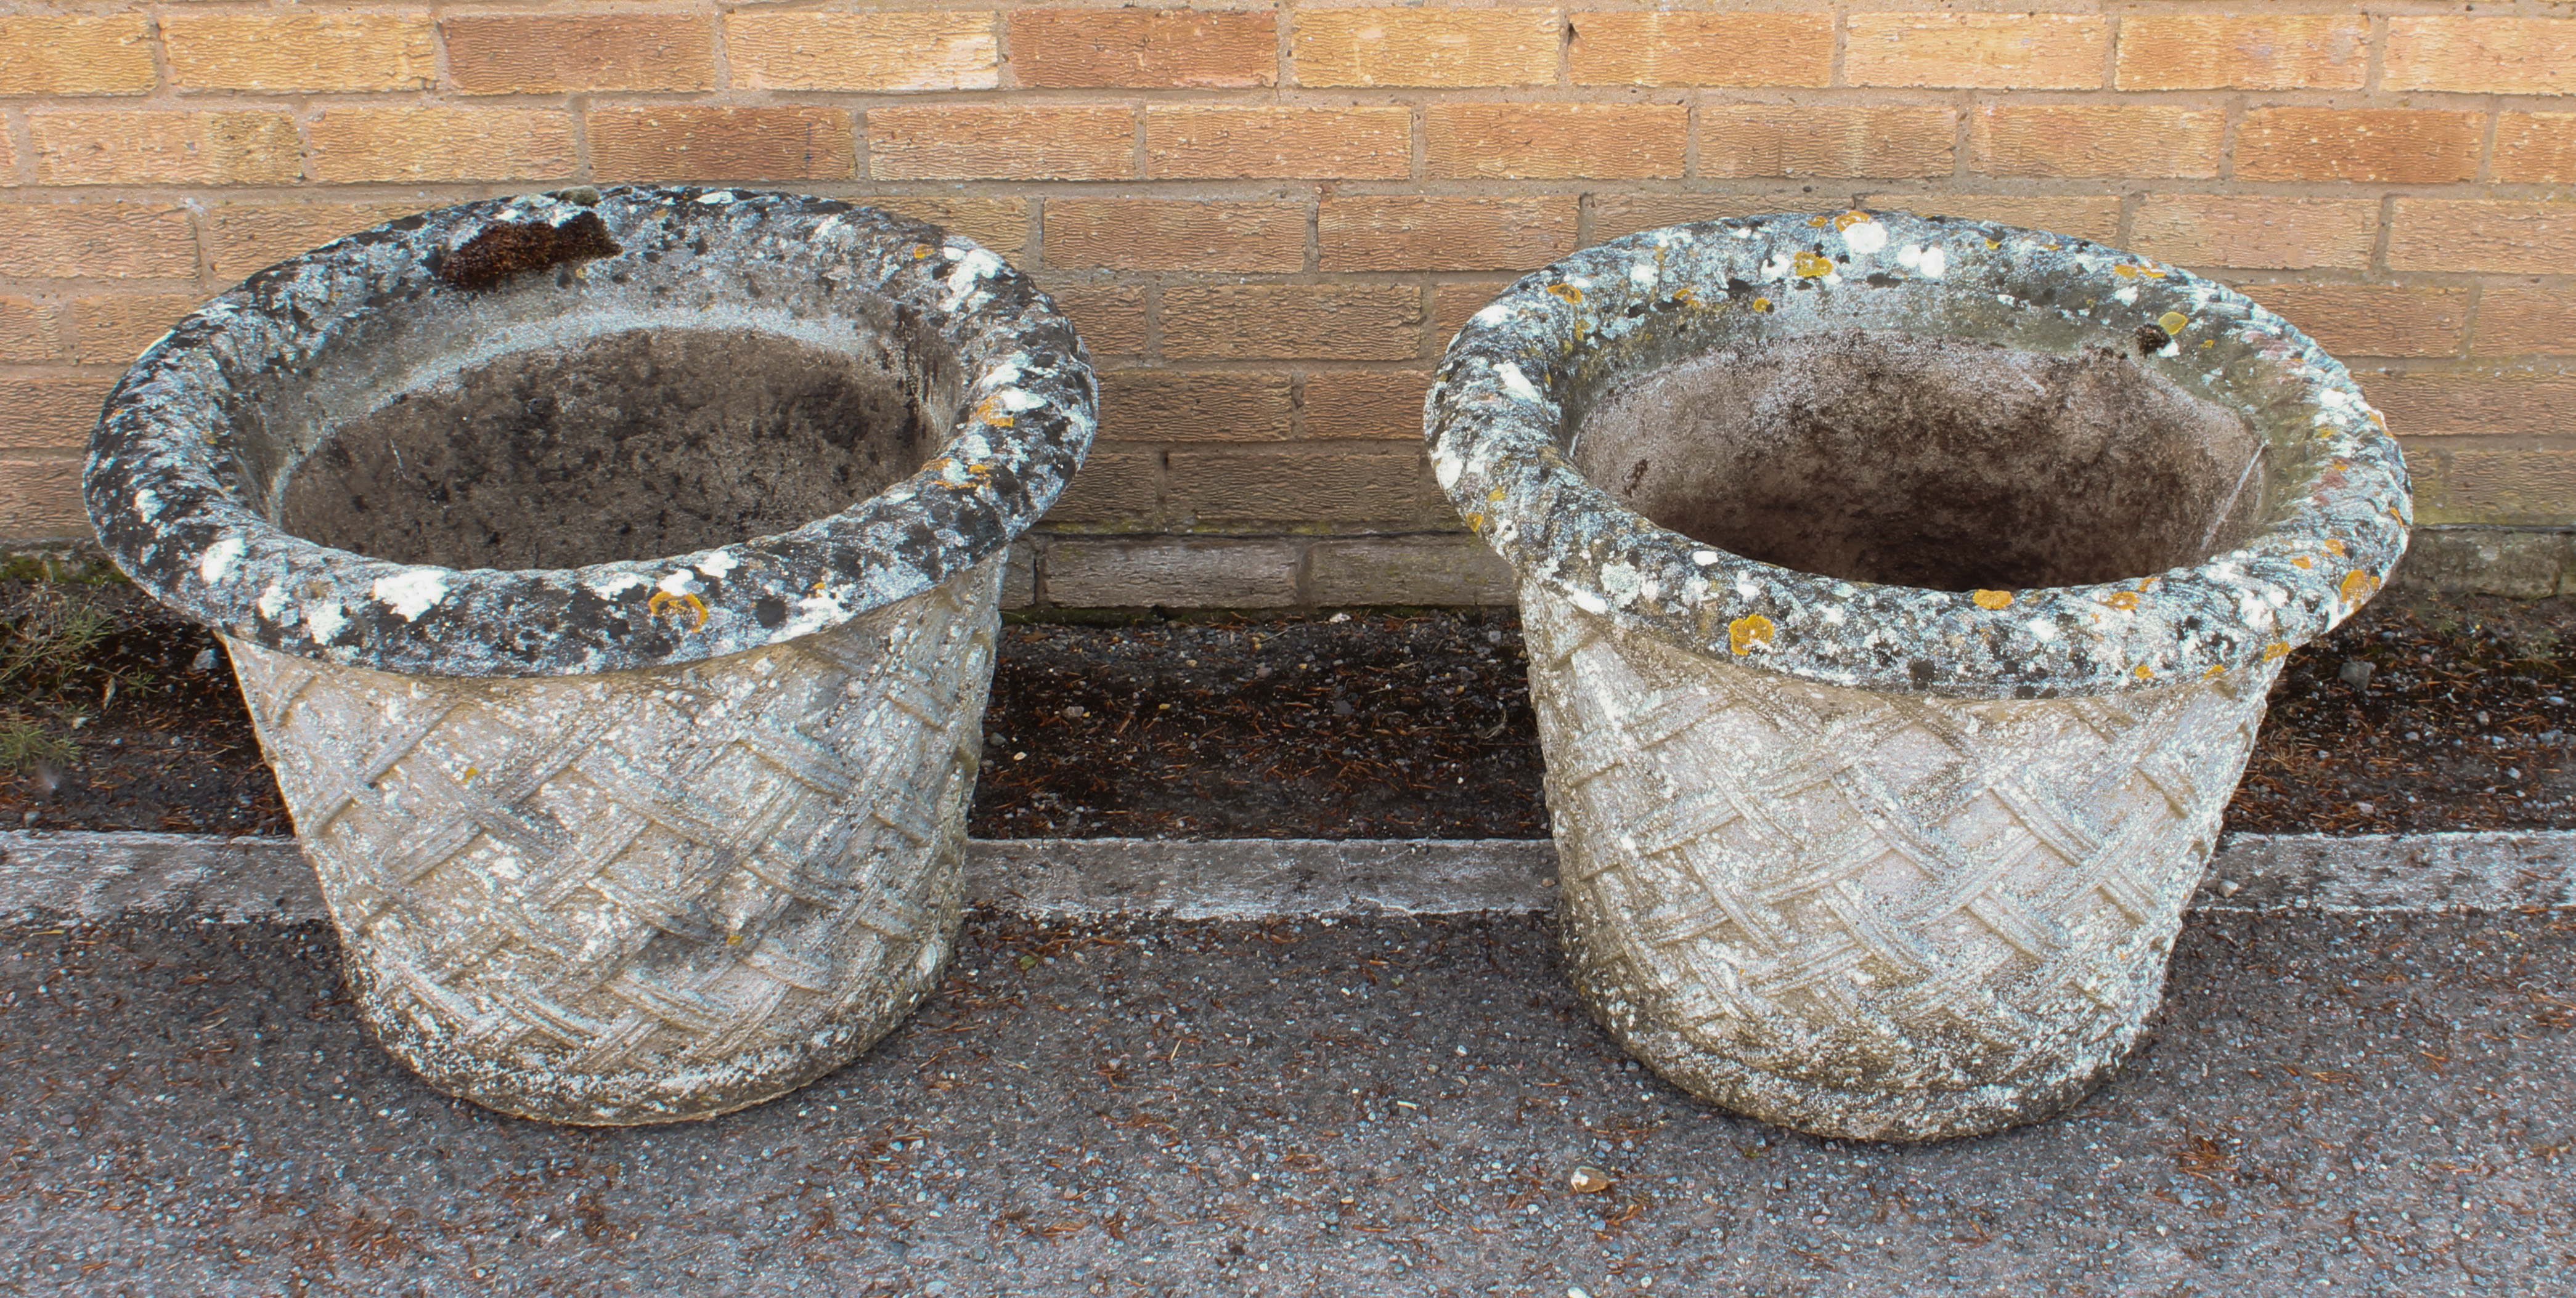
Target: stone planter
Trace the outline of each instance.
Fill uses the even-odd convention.
[[[1460,514],[1517,569],[1561,866],[1563,934],[1582,995],[1626,1048],[1675,1083],[1732,1110],[1824,1136],[1920,1141],[1994,1130],[2063,1109],[2119,1065],[2160,996],[2166,957],[2285,655],[2368,600],[2402,551],[2411,508],[2401,454],[2342,367],[2280,319],[2226,288],[2097,244],[1974,222],[1859,212],[1720,222],[1645,232],[1579,254],[1518,282],[1453,341],[1425,406],[1433,469]]]
[[[1095,382],[1073,330],[1026,278],[971,242],[880,211],[817,198],[688,189],[612,189],[468,204],[374,228],[263,272],[186,320],[141,359],[109,399],[91,451],[85,497],[103,543],[141,587],[220,630],[341,936],[350,988],[382,1043],[438,1088],[513,1114],[612,1125],[709,1116],[777,1096],[855,1057],[929,993],[959,923],[964,812],[976,771],[1005,552],[1074,472],[1094,432]]]

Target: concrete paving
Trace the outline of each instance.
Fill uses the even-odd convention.
[[[2180,943],[2154,1046],[2069,1118],[1991,1138],[1906,1149],[1820,1142],[1718,1114],[1628,1065],[1566,991],[1548,921],[1523,915],[1249,922],[975,920],[942,996],[864,1059],[786,1101],[712,1122],[654,1129],[573,1130],[503,1118],[433,1094],[372,1047],[341,996],[327,928],[169,919],[0,931],[0,1223],[0,1291],[34,1294],[1531,1294],[2566,1294],[2576,1270],[2576,921],[2566,912],[2361,915],[2196,914]],[[1568,1188],[1582,1165],[1610,1182],[1596,1194]]]

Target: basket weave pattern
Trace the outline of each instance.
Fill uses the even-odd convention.
[[[1565,939],[1588,999],[1615,1034],[1672,1080],[1741,1113],[1862,1138],[1926,1139],[1961,1133],[2006,1112],[2023,1121],[2071,1101],[2124,1055],[2159,998],[2166,956],[2256,732],[2277,660],[2165,690],[2096,697],[1972,702],[1814,684],[1680,651],[1582,612],[1534,581],[1521,591],[1564,888]]]
[[[258,729],[341,934],[360,1007],[387,1046],[440,1087],[502,1110],[561,1121],[615,1123],[711,1115],[768,1098],[846,1062],[917,1005],[951,947],[961,908],[963,819],[976,768],[996,630],[999,556],[938,587],[813,636],[688,666],[565,678],[466,679],[402,676],[325,664],[229,642]]]

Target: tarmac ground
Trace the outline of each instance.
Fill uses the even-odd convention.
[[[155,921],[0,930],[1,1291],[28,1294],[1559,1295],[1702,1294],[2566,1294],[2576,1280],[2576,920],[2569,911],[2383,915],[2197,913],[2187,922],[2151,1047],[2070,1117],[1986,1138],[1913,1148],[1823,1142],[1722,1114],[1636,1069],[1593,1025],[1565,985],[1549,920],[1509,914],[1352,920],[1035,922],[983,913],[970,922],[942,995],[859,1061],[786,1100],[702,1124],[586,1131],[505,1118],[431,1092],[373,1046],[340,990],[328,927]],[[1572,1190],[1577,1167],[1597,1169],[1607,1189]]]

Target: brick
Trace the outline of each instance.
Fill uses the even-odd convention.
[[[105,95],[149,93],[156,84],[147,20],[141,13],[106,16],[0,16],[0,95]]]
[[[1414,447],[1390,447],[1382,442],[1313,443],[1275,449],[1181,449],[1168,453],[1168,508],[1177,523],[1198,526],[1255,523],[1384,523],[1413,521],[1420,515],[1422,451]]]
[[[2240,291],[2285,318],[2338,357],[2428,357],[2456,355],[2464,335],[2469,295],[2466,290],[2408,286],[2286,283],[2240,285]]]
[[[325,109],[309,124],[310,172],[317,179],[335,182],[550,179],[570,176],[577,166],[570,117],[558,109],[334,106]]]
[[[1972,169],[1986,174],[2061,177],[2170,177],[2215,178],[2219,174],[2225,122],[2223,111],[2183,109],[2150,105],[2048,105],[1986,104],[1971,117]]]
[[[1712,107],[1702,110],[1699,173],[1705,177],[1899,177],[1949,174],[1954,168],[1957,113],[1952,108],[1923,106],[1853,106],[1737,105]]]
[[[2397,202],[2387,262],[2392,270],[2481,271],[2512,274],[2557,273],[2576,259],[2576,202],[2526,202],[2400,198]]]
[[[2484,355],[2551,354],[2576,354],[2576,296],[2563,289],[2520,288],[2489,286],[2481,292],[2472,351]]]
[[[1874,209],[1905,210],[1924,215],[1943,215],[2046,231],[2107,243],[2117,240],[2121,201],[2115,196],[1908,194],[1886,193],[1869,195],[1866,206]]]
[[[640,108],[594,109],[586,116],[593,173],[602,181],[848,179],[857,167],[850,115],[842,109],[805,106],[715,107],[671,104]]]
[[[145,349],[160,339],[178,320],[195,310],[204,301],[201,294],[98,295],[74,300],[71,313],[77,334],[73,360],[85,364],[130,365]]]
[[[1431,375],[1423,371],[1355,371],[1308,370],[1301,391],[1302,436],[1317,440],[1357,440],[1374,439],[1419,441],[1423,436],[1423,406]]]
[[[91,530],[79,495],[84,458],[74,452],[53,456],[0,457],[0,539],[27,540],[90,536]],[[5,400],[8,384],[0,382],[0,400]]]
[[[1147,174],[1155,178],[1279,178],[1398,179],[1410,175],[1410,109],[1400,106],[1305,108],[1153,105],[1146,109]]]
[[[2178,264],[2251,268],[2360,268],[2368,263],[2377,225],[2378,205],[2373,201],[2196,195],[2148,196],[2135,217],[2130,243],[2139,252]]]
[[[2122,20],[2115,69],[2115,85],[2124,90],[2214,89],[2360,89],[2367,82],[2368,19],[2354,14],[2129,15]]]
[[[1108,440],[1158,443],[1284,440],[1292,434],[1292,404],[1290,375],[1277,372],[1195,372],[1138,369],[1103,372],[1100,436]]]
[[[1104,266],[1138,270],[1296,272],[1305,269],[1307,206],[1304,202],[1219,202],[1188,200],[1049,199],[1044,210],[1044,250],[1049,266]]]
[[[2560,526],[2576,514],[2576,452],[2553,449],[2520,450],[2453,447],[2436,440],[2401,439],[2415,483],[2417,525],[2462,524]]]
[[[1023,198],[948,198],[932,196],[880,195],[856,200],[866,204],[935,224],[952,234],[965,236],[1007,258],[1020,258],[1026,247],[1030,201]]]
[[[1555,83],[1559,22],[1553,9],[1509,9],[1474,10],[1371,8],[1296,9],[1290,38],[1294,80],[1300,85],[1322,87],[1420,86],[1425,87],[1540,85]]]
[[[2564,434],[2576,425],[2576,376],[2533,377],[2472,373],[2382,375],[2365,373],[2356,375],[2367,399],[2385,415],[2392,433],[2411,438],[2438,436],[2520,436]]]
[[[1151,525],[1160,515],[1159,492],[1161,453],[1156,451],[1094,448],[1043,521],[1050,524],[1113,524],[1126,527]]]
[[[1687,109],[1678,105],[1527,104],[1467,104],[1434,104],[1425,110],[1427,174],[1440,178],[1531,179],[1680,177],[1683,173],[1688,128]]]
[[[1762,86],[1829,86],[1834,40],[1832,16],[1822,13],[1621,12],[1571,13],[1568,21],[1574,32],[1567,51],[1570,77],[1577,85]]]
[[[417,213],[427,204],[419,202],[390,203],[321,203],[286,205],[218,204],[207,210],[213,275],[220,281],[235,281],[274,263],[318,247],[344,235]]]
[[[32,363],[54,359],[62,350],[61,312],[49,304],[21,296],[0,295],[0,363]]]
[[[2498,118],[2492,173],[2494,181],[2509,183],[2576,183],[2576,113],[2507,113]]]
[[[2554,95],[2576,94],[2576,20],[2448,16],[2390,17],[2383,71],[2383,89]]]
[[[1579,199],[1572,195],[1526,198],[1482,198],[1418,196],[1331,198],[1321,204],[1318,221],[1319,267],[1324,272],[1377,271],[1453,271],[1539,268],[1575,250]]]
[[[1133,172],[1134,121],[1130,109],[1112,106],[1062,106],[943,105],[873,108],[866,112],[870,174],[883,179],[973,179],[977,178],[1087,180],[1130,178]]]
[[[2475,178],[2485,125],[2484,113],[2391,109],[2359,110],[2272,106],[2249,111],[2238,128],[2235,179],[2257,181],[2329,181],[2422,184],[2456,182]]]
[[[595,13],[558,15],[493,13],[446,17],[443,23],[451,84],[463,94],[548,94],[572,91],[692,91],[710,89],[715,83],[713,29],[702,19],[692,15]]]
[[[2101,86],[2109,39],[2107,22],[2098,16],[2062,14],[1881,12],[1850,14],[1846,21],[1845,80],[1852,85],[2081,89]]]
[[[102,404],[114,383],[113,377],[82,376],[24,377],[0,381],[0,451],[75,449],[84,447],[98,420]]]
[[[1012,70],[1018,85],[1032,88],[1153,87],[1236,88],[1271,86],[1277,82],[1276,19],[1267,11],[1198,11],[1183,9],[1082,9],[1018,10],[1009,15]]]
[[[1801,211],[1821,207],[1816,195],[1793,191],[1781,194],[1664,194],[1632,195],[1602,194],[1593,196],[1592,237],[1598,243],[1645,230],[1724,218]],[[1439,308],[1446,329],[1447,292],[1444,284]],[[1500,290],[1497,284],[1486,296]]]
[[[1418,356],[1423,315],[1421,290],[1410,285],[1244,286],[1174,286],[1163,289],[1161,315],[1162,353],[1170,358],[1391,360]]]
[[[2556,532],[2417,527],[2409,537],[2407,549],[2388,584],[2392,591],[2427,591],[2460,594],[2491,594],[2520,599],[2544,598],[2559,593],[2562,576],[2576,559],[2568,534]]]
[[[1297,605],[1298,544],[1289,541],[1200,538],[1157,538],[1126,540],[1060,540],[1048,545],[1045,591],[1051,604],[1068,608],[1160,607],[1171,608],[1271,608]]]
[[[1514,569],[1481,540],[1472,536],[1421,535],[1318,540],[1307,551],[1308,579],[1312,602],[1319,607],[1404,606],[1507,606],[1516,602],[1517,578]]]
[[[1134,286],[1058,282],[1046,284],[1046,291],[1071,322],[1094,357],[1144,354],[1148,348],[1146,291]]]
[[[1443,352],[1472,315],[1487,305],[1509,286],[1509,281],[1440,284],[1434,290],[1433,350],[1435,355]]]
[[[301,177],[301,157],[292,116],[280,111],[156,111],[39,111],[28,114],[39,183],[51,185],[114,184],[292,184]]]
[[[728,62],[735,84],[754,89],[893,92],[989,89],[999,85],[999,52],[992,14],[984,12],[734,12],[725,17]]]
[[[104,202],[0,205],[0,263],[14,276],[34,278],[189,278],[197,273],[197,247],[186,211],[156,204]]]
[[[165,13],[160,20],[166,58],[174,84],[184,90],[239,90],[341,92],[415,90],[433,86],[436,76],[431,21],[427,14],[306,14],[271,12]]]

